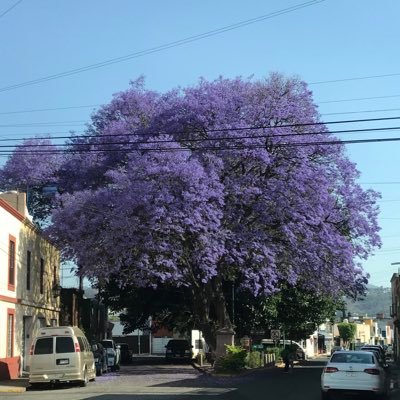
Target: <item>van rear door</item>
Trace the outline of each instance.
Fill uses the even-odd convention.
[[[54,363],[55,365],[54,356],[54,343],[53,337],[40,337],[36,339],[33,350],[33,355],[31,358],[31,363],[30,367],[33,372],[40,374],[46,374],[51,373],[54,369]]]
[[[57,372],[64,372],[69,370],[73,368],[79,367],[78,362],[77,364],[78,358],[75,352],[75,346],[74,342],[73,337],[69,336],[56,336],[55,339],[56,340],[55,347],[55,366]]]

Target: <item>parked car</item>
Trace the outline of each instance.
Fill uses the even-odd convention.
[[[107,356],[107,362],[108,368],[112,371],[116,371],[120,369],[120,349],[118,345],[117,346],[113,339],[105,339],[101,341],[101,343],[106,350]]]
[[[59,327],[51,327],[41,328],[33,341],[30,351],[30,365],[29,382],[32,386],[46,383],[77,382],[82,386],[86,386],[89,380],[95,380],[96,376],[96,371],[94,357],[90,345],[83,332],[78,327],[64,326]]]
[[[194,347],[190,344],[188,340],[182,339],[170,339],[166,346],[166,361],[180,361],[191,362],[193,357],[192,347]]]
[[[382,347],[380,346],[371,345],[368,345],[364,346],[359,350],[364,351],[370,351],[374,352],[379,361],[382,365],[386,365],[386,356],[384,351]]]
[[[359,397],[363,399],[369,394],[373,394],[382,397],[388,396],[389,388],[389,380],[385,370],[378,360],[375,353],[371,351],[335,351],[323,370],[321,377],[321,396],[322,400],[328,399],[330,394],[334,392],[357,393],[363,395]]]
[[[393,357],[394,352],[393,349],[393,345],[389,344],[391,345],[387,345],[386,352],[386,358],[388,359],[392,359]]]
[[[101,343],[95,342],[94,341],[91,346],[94,357],[95,364],[96,368],[96,375],[100,376],[104,373],[106,373],[108,369],[107,358],[107,354],[106,350]]]
[[[343,351],[345,350],[343,346],[333,346],[331,350],[331,355],[336,351]]]
[[[132,361],[132,351],[127,343],[119,343],[121,356],[121,364],[130,364]]]

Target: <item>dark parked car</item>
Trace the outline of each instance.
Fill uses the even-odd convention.
[[[111,371],[118,371],[120,368],[120,347],[111,339],[105,339],[101,341],[101,343],[106,350],[107,356],[107,362],[108,366]]]
[[[94,357],[95,364],[96,368],[96,375],[100,376],[104,373],[107,372],[107,355],[106,350],[101,343],[94,342],[91,346]]]
[[[119,343],[121,355],[121,364],[130,364],[132,361],[132,351],[127,343]]]
[[[166,346],[166,361],[180,361],[191,362],[193,357],[192,347],[188,340],[182,339],[171,339]]]

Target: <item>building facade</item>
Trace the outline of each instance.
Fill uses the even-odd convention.
[[[399,354],[400,344],[400,336],[399,338],[400,330],[400,314],[399,316],[400,310],[400,278],[398,273],[394,273],[391,279],[392,306],[391,307],[391,316],[393,320],[393,344],[394,360],[399,363],[400,359]]]
[[[24,370],[28,369],[27,361],[32,340],[39,328],[43,326],[58,325],[60,308],[58,294],[59,285],[60,257],[58,249],[43,236],[41,232],[30,220],[26,207],[26,193],[8,192],[0,194],[0,263],[2,270],[0,277],[0,379],[16,378]]]

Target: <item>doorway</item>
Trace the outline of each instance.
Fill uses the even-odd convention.
[[[22,357],[23,362],[22,367],[23,371],[28,371],[27,368],[28,354],[29,356],[30,347],[32,342],[33,326],[33,320],[32,316],[24,316],[23,319],[23,336]]]

